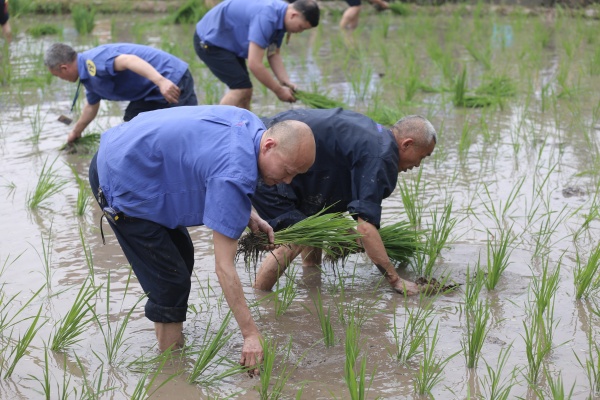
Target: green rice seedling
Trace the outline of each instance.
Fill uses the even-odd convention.
[[[27,33],[29,33],[33,38],[38,38],[42,36],[55,35],[61,33],[61,28],[56,25],[52,24],[40,24],[31,27],[27,29]]]
[[[572,398],[575,387],[576,382],[574,382],[569,393],[566,393],[564,385],[560,372],[557,377],[553,377],[551,373],[546,369],[544,369],[544,376],[545,376],[550,395],[553,400],[569,400]],[[540,388],[536,388],[535,392],[540,399],[545,398],[544,393]]]
[[[40,111],[40,107],[41,106],[37,105],[33,114],[33,115],[28,117],[30,124],[32,133],[30,139],[34,145],[39,143],[40,135],[43,129],[45,123],[46,115],[42,116]]]
[[[175,11],[165,18],[164,23],[171,24],[196,24],[208,11],[208,9],[204,3],[192,0],[189,0],[181,6]]]
[[[595,76],[600,75],[600,46],[595,46],[595,48],[590,58],[589,65],[589,72],[591,76]]]
[[[510,97],[516,95],[516,89],[515,85],[511,79],[506,76],[492,76],[485,79],[482,83],[474,92],[479,95],[490,96],[496,98]]]
[[[330,308],[328,305],[326,314],[324,308],[320,290],[317,290],[317,296],[312,298],[313,305],[314,305],[321,329],[323,336],[323,340],[326,347],[331,347],[335,345],[335,337],[332,323],[331,322],[331,317]],[[311,310],[303,304],[303,307],[312,314],[312,310]]]
[[[383,226],[378,230],[387,253],[391,261],[397,265],[404,265],[409,263],[416,253],[421,252],[423,248],[422,241],[423,236],[427,235],[426,230],[414,230],[410,222],[400,221],[389,225]]]
[[[209,333],[210,329],[212,317],[207,324],[200,348],[197,352],[188,353],[188,355],[197,355],[197,358],[186,380],[190,383],[198,383],[205,385],[212,383],[238,373],[242,370],[240,365],[235,365],[229,368],[225,371],[217,374],[208,372],[227,362],[226,356],[217,356],[220,350],[227,344],[234,332],[233,331],[226,333],[233,314],[229,311],[225,317],[216,333]]]
[[[398,120],[398,111],[384,105],[380,105],[376,104],[373,108],[369,108],[369,110],[365,113],[368,117],[381,124],[387,126],[393,126]]]
[[[69,167],[75,177],[78,187],[78,193],[76,207],[76,215],[80,216],[84,215],[92,199],[89,184],[86,180],[81,178],[79,174],[74,165],[70,164],[69,163]]]
[[[576,292],[575,297],[580,300],[583,297],[589,297],[595,293],[600,289],[600,276],[597,274],[600,267],[600,242],[593,249],[588,258],[586,263],[582,264],[581,256],[578,249],[576,255],[576,264],[573,270],[574,278],[574,283]]]
[[[592,333],[588,333],[588,350],[589,356],[584,360],[580,359],[576,352],[573,352],[578,362],[584,370],[589,382],[591,393],[600,393],[600,348],[594,339]]]
[[[407,365],[410,360],[422,352],[423,345],[426,339],[432,323],[432,318],[433,310],[431,307],[432,301],[424,302],[425,295],[421,293],[420,296],[419,306],[410,309],[405,302],[404,322],[401,331],[398,327],[397,320],[397,310],[394,311],[394,319],[391,333],[394,339],[394,351],[389,354],[403,365]]]
[[[37,333],[43,326],[46,322],[46,320],[40,321],[40,317],[42,310],[42,305],[40,307],[37,314],[33,319],[31,324],[24,334],[17,339],[15,346],[8,357],[7,356],[8,367],[4,374],[4,379],[11,377],[17,364],[25,354],[25,353],[31,342]],[[39,321],[42,323],[38,325]]]
[[[483,287],[486,281],[486,277],[484,272],[481,268],[480,259],[478,259],[475,270],[473,274],[470,273],[470,268],[468,264],[467,268],[465,286],[464,291],[465,299],[464,301],[466,311],[473,310],[477,307],[480,294]]]
[[[281,360],[281,371],[277,378],[273,381],[273,371],[275,364],[275,358],[278,352],[278,344],[272,339],[263,339],[261,342],[264,354],[260,372],[260,384],[257,389],[261,399],[266,400],[276,400],[283,397],[283,391],[296,368],[304,357],[304,354],[297,363],[290,368],[289,363],[292,344],[292,336],[289,340],[282,350],[283,356]]]
[[[514,241],[514,237],[512,235],[512,225],[507,229],[502,229],[499,236],[497,235],[492,240],[491,235],[488,231],[487,250],[487,273],[485,283],[487,290],[494,290],[499,281],[501,276],[510,264],[510,257],[513,249],[511,247]]]
[[[487,374],[483,378],[479,378],[479,381],[484,391],[486,399],[493,400],[508,400],[510,398],[510,393],[516,381],[516,376],[517,370],[513,369],[509,377],[502,379],[502,375],[509,357],[512,345],[512,344],[507,347],[500,349],[496,370],[484,360],[486,367]]]
[[[28,192],[27,203],[28,208],[32,209],[36,209],[45,201],[55,194],[60,192],[67,182],[56,175],[56,173],[53,168],[56,158],[48,167],[48,159],[45,159],[44,163],[35,188],[32,192]]]
[[[455,80],[454,89],[453,103],[456,107],[475,108],[485,107],[491,105],[493,102],[491,98],[487,96],[471,94],[467,92],[466,76],[467,72],[465,67],[461,75],[460,73]]]
[[[294,224],[283,230],[276,232],[273,245],[286,245],[293,244],[310,247],[321,248],[326,255],[334,256],[358,249],[358,244],[356,240],[362,236],[355,231],[356,225],[353,219],[346,218],[346,213],[324,213],[326,209],[320,212]],[[263,233],[250,233],[241,238],[238,243],[238,254],[244,254],[244,261],[248,264],[257,260],[261,251],[269,245],[267,236]]]
[[[484,67],[487,70],[491,69],[492,61],[492,50],[490,44],[489,44],[482,50],[477,47],[472,41],[465,46],[467,50],[475,60],[481,63]]]
[[[347,79],[349,82],[355,97],[360,101],[364,101],[369,91],[372,79],[373,73],[372,65],[368,64],[365,66],[363,63],[361,66],[357,67],[350,68],[345,70],[346,72]],[[358,58],[364,58],[362,51]]]
[[[378,19],[378,30],[380,33],[380,37],[384,39],[388,37],[391,20],[389,14],[381,14],[379,18]]]
[[[336,107],[347,108],[347,105],[342,102],[335,100],[330,98],[325,95],[315,92],[309,92],[300,90],[296,90],[294,93],[295,98],[307,106],[313,108],[321,109],[336,108]]]
[[[298,291],[295,282],[297,272],[296,268],[291,267],[286,270],[285,274],[286,276],[286,281],[284,287],[280,287],[280,280],[277,281],[276,285],[276,289],[273,294],[275,303],[275,308],[276,316],[280,316],[284,314],[291,305],[293,301],[298,295]]]
[[[109,313],[110,307],[110,296],[111,290],[110,279],[110,271],[107,276],[106,289],[106,315],[103,322],[93,308],[92,310],[93,314],[98,327],[101,331],[106,352],[106,359],[109,365],[117,365],[118,357],[123,352],[123,347],[127,341],[125,335],[125,331],[132,314],[138,305],[145,297],[145,295],[141,296],[137,301],[125,315],[120,323],[115,323],[111,322]],[[94,350],[92,350],[95,356],[102,362],[100,355]],[[129,281],[126,286],[128,287]]]
[[[39,252],[34,248],[39,257],[43,264],[43,269],[42,274],[44,278],[46,287],[51,290],[52,284],[52,275],[53,275],[51,267],[52,261],[52,243],[52,222],[49,228],[47,240],[45,240],[43,235],[41,236],[42,246],[42,255],[40,256]]]
[[[96,12],[94,8],[89,8],[83,5],[76,5],[71,8],[71,12],[75,28],[80,35],[86,35],[92,32],[95,26],[95,16]]]
[[[407,4],[399,2],[393,2],[388,4],[389,8],[392,12],[392,13],[396,15],[407,16],[411,14],[411,10],[409,6]]]
[[[443,380],[443,371],[448,362],[457,355],[460,351],[454,353],[443,359],[435,356],[435,348],[439,340],[438,333],[439,324],[436,324],[436,326],[432,336],[426,339],[423,344],[423,357],[419,365],[419,369],[413,381],[415,392],[421,395],[431,394],[432,388]]]
[[[51,383],[49,367],[48,350],[47,346],[44,344],[44,361],[42,375],[42,380],[37,376],[29,374],[30,378],[37,381],[41,385],[42,389],[40,393],[43,395],[46,400],[51,400]]]
[[[542,333],[544,323],[538,318],[532,317],[534,318],[529,318],[529,321],[523,321],[525,336],[522,336],[525,342],[525,347],[528,364],[525,368],[525,377],[531,387],[535,387],[537,385],[543,365],[543,362],[546,357],[552,350],[552,343],[545,340],[543,332]]]
[[[442,250],[446,245],[450,233],[458,221],[456,218],[451,217],[453,199],[449,199],[440,214],[438,208],[431,212],[432,220],[429,230],[429,234],[422,253],[417,254],[415,268],[417,273],[426,278],[433,278],[435,263]]]
[[[137,384],[129,398],[132,400],[141,400],[151,398],[153,394],[166,384],[177,376],[177,374],[170,375],[167,379],[162,380],[160,384],[156,385],[155,383],[157,379],[161,374],[164,367],[172,356],[172,355],[169,349],[158,356],[158,365],[154,371],[146,369]],[[102,392],[103,393],[109,390],[104,389]]]
[[[559,260],[552,273],[549,270],[549,257],[545,257],[541,260],[542,266],[540,275],[532,271],[532,276],[531,291],[533,294],[535,305],[535,315],[538,319],[550,311],[559,285],[560,279],[561,260]]]
[[[3,85],[10,83],[12,80],[12,73],[13,69],[11,63],[11,59],[8,45],[0,46],[0,83]]]
[[[58,150],[64,151],[63,150],[70,154],[94,154],[98,149],[100,141],[101,135],[100,133],[89,133],[82,136],[71,143],[66,143],[61,146]]]
[[[477,302],[474,308],[466,310],[466,333],[462,343],[466,361],[467,368],[476,368],[480,357],[484,342],[491,327],[489,323],[491,315],[489,303],[486,301],[480,301],[482,302]]]
[[[366,383],[366,365],[367,355],[363,356],[357,371],[357,366],[360,350],[359,342],[360,334],[360,325],[358,325],[353,317],[351,317],[346,328],[345,351],[344,378],[349,391],[351,400],[362,400],[366,399],[366,394],[372,382],[374,375],[374,371],[371,377],[370,382]]]
[[[497,207],[494,204],[492,196],[490,193],[488,185],[484,181],[483,185],[486,196],[484,199],[480,194],[481,203],[485,209],[488,216],[494,220],[497,230],[502,231],[506,224],[507,217],[510,217],[509,211],[520,193],[526,178],[522,176],[512,188],[504,204],[500,201]],[[474,215],[477,219],[481,221],[475,213]]]
[[[4,331],[18,323],[23,321],[27,318],[17,320],[17,318],[31,303],[40,293],[45,287],[45,284],[36,292],[31,296],[27,302],[18,309],[16,313],[9,317],[8,312],[10,310],[14,300],[18,298],[21,294],[21,292],[19,292],[10,297],[7,298],[5,291],[1,289],[3,289],[4,284],[0,285],[0,334],[3,334]]]
[[[57,327],[56,331],[51,340],[51,350],[56,351],[63,351],[84,339],[83,335],[89,324],[94,318],[88,315],[93,306],[91,302],[102,286],[94,287],[91,281],[85,280],[82,285],[68,313],[63,318]]]
[[[458,144],[458,152],[461,162],[464,162],[468,154],[468,152],[472,144],[473,140],[472,135],[473,129],[468,119],[465,119],[461,132],[460,138]]]
[[[35,8],[33,0],[11,0],[9,8],[11,18],[14,18],[33,12]]]
[[[92,286],[95,286],[95,271],[92,254],[90,246],[86,242],[81,225],[79,227],[79,233],[80,239],[84,253],[89,273],[89,278]]]
[[[535,246],[532,258],[535,258],[541,256],[545,256],[553,248],[552,238],[554,234],[563,223],[568,214],[566,204],[561,211],[549,211],[539,218],[544,218],[541,222],[539,230],[533,233],[535,242]]]
[[[420,227],[421,223],[424,204],[421,199],[421,193],[425,190],[426,182],[422,181],[422,169],[419,169],[417,175],[412,179],[408,180],[403,177],[398,182],[398,189],[400,193],[401,199],[404,206],[404,211],[413,227]]]
[[[90,371],[86,371],[84,366],[77,354],[74,354],[77,364],[81,372],[80,375],[83,381],[81,392],[82,398],[89,399],[97,400],[101,399],[103,394],[108,393],[114,391],[117,387],[111,387],[103,388],[104,364],[102,363],[98,373],[91,374]],[[88,379],[89,374],[93,376],[94,380],[92,383]]]

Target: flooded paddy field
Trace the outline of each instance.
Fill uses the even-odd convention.
[[[52,42],[63,41],[82,51],[103,43],[127,41],[156,46],[189,62],[200,104],[217,104],[225,89],[194,55],[192,44],[193,26],[160,25],[160,17],[146,14],[98,15],[93,34],[78,36],[69,16],[24,16],[12,21],[15,35],[0,64],[0,398],[147,398],[268,398],[299,398],[307,399],[358,398],[362,360],[365,398],[405,399],[436,398],[558,398],[561,391],[575,399],[600,398],[599,300],[600,226],[600,22],[556,13],[538,16],[489,14],[476,7],[468,16],[459,5],[454,12],[434,16],[416,13],[403,17],[367,10],[354,34],[339,32],[337,14],[325,13],[318,28],[295,36],[281,49],[290,78],[304,90],[317,90],[381,121],[418,113],[430,119],[438,131],[437,149],[418,170],[400,174],[398,189],[384,203],[384,224],[408,219],[429,232],[424,255],[398,270],[407,280],[425,276],[460,284],[460,289],[445,294],[406,298],[391,291],[374,266],[362,255],[353,256],[337,267],[325,264],[321,275],[296,264],[280,282],[277,295],[250,289],[255,273],[240,260],[236,266],[262,336],[270,340],[275,358],[269,381],[226,372],[238,360],[243,340],[234,321],[225,326],[222,346],[205,368],[197,363],[229,313],[215,274],[210,230],[202,227],[190,228],[197,254],[188,317],[184,330],[189,350],[169,358],[158,358],[152,324],[143,316],[143,294],[108,225],[104,222],[105,246],[100,238],[100,213],[87,188],[87,170],[93,153],[60,151],[70,129],[56,119],[69,112],[76,85],[52,77],[43,67],[43,53]],[[84,133],[99,133],[122,122],[124,103],[103,102],[98,116]],[[252,110],[259,115],[271,115],[303,104],[284,104],[256,82]],[[58,25],[61,34],[33,39],[26,29],[44,22]],[[42,175],[52,182],[56,192],[36,205],[36,187]],[[73,340],[50,350],[63,326],[79,326]],[[319,297],[325,313],[330,310],[331,335],[327,346],[319,317]],[[67,324],[69,311],[80,298],[90,299],[74,325]],[[355,377],[345,367],[352,342],[360,350],[351,362]],[[485,107],[472,108],[473,102],[485,102]],[[82,107],[81,95],[74,117]]]

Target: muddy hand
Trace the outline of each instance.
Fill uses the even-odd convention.
[[[406,280],[400,279],[395,282],[392,286],[396,292],[404,295],[411,296],[419,294],[420,290],[419,286],[416,284]]]
[[[263,358],[263,350],[261,345],[259,336],[250,336],[244,340],[241,359],[240,360],[240,364],[245,367],[248,368],[248,372],[251,376],[260,374],[260,364]]]

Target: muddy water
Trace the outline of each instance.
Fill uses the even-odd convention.
[[[513,345],[502,376],[516,375],[510,397],[536,398],[523,375],[527,368],[524,324],[529,324],[528,309],[533,303],[532,279],[540,275],[545,262],[553,269],[560,266],[560,283],[555,296],[553,350],[543,361],[552,377],[561,375],[567,389],[574,385],[574,398],[593,396],[584,368],[576,360],[589,358],[587,335],[597,340],[599,329],[594,301],[577,301],[574,296],[573,273],[578,256],[584,263],[600,239],[599,222],[593,215],[597,197],[600,88],[598,22],[554,17],[463,17],[458,11],[455,15],[398,17],[369,14],[353,37],[340,34],[334,16],[327,15],[318,29],[294,36],[283,52],[291,79],[304,88],[317,87],[362,112],[383,103],[399,113],[428,115],[440,133],[435,154],[423,164],[419,200],[423,205],[422,224],[425,229],[432,224],[432,213],[452,201],[452,218],[457,219],[447,245],[436,262],[436,274],[462,284],[479,259],[486,266],[488,241],[510,227],[515,238],[508,267],[494,291],[483,290],[480,297],[491,304],[490,328],[478,368],[467,370],[462,352],[449,361],[432,393],[437,398],[463,398],[490,393],[484,360],[496,370],[500,351]],[[91,155],[59,152],[69,130],[56,119],[68,112],[76,86],[50,77],[41,65],[42,53],[53,41],[66,41],[81,51],[100,43],[127,41],[155,45],[189,61],[201,103],[215,103],[225,90],[194,56],[191,39],[193,27],[160,26],[152,15],[101,16],[93,36],[78,37],[68,17],[21,18],[12,23],[18,32],[10,48],[10,62],[3,56],[3,77],[10,71],[10,83],[0,86],[0,253],[2,301],[0,315],[19,322],[1,331],[3,377],[14,358],[11,352],[39,311],[43,322],[11,376],[1,381],[0,398],[39,398],[47,365],[52,397],[79,397],[88,385],[102,398],[130,398],[155,354],[153,332],[138,301],[142,294],[110,229],[105,225],[106,246],[101,244],[98,209],[92,203],[81,217],[76,215],[77,183],[70,166],[85,179]],[[464,295],[461,290],[433,300],[404,299],[382,284],[377,271],[363,256],[355,256],[337,271],[326,265],[321,275],[296,266],[297,296],[285,314],[277,317],[274,302],[249,288],[253,277],[240,260],[237,266],[254,315],[263,334],[278,341],[280,350],[273,375],[289,374],[283,397],[320,398],[350,398],[344,378],[344,326],[338,321],[339,309],[362,309],[364,316],[360,339],[370,385],[366,398],[419,398],[413,387],[421,356],[402,366],[388,354],[395,350],[391,329],[395,318],[401,326],[407,311],[431,302],[433,326],[440,327],[435,354],[441,360],[461,350],[465,335]],[[196,249],[196,268],[185,335],[193,350],[198,350],[206,331],[215,333],[228,310],[215,275],[210,232],[202,227],[190,229]],[[420,82],[438,88],[451,86],[444,70],[454,76],[467,65],[469,87],[476,87],[487,74],[506,75],[517,85],[517,95],[504,100],[502,106],[474,110],[454,108],[450,91],[419,92],[406,101],[412,59]],[[258,379],[238,374],[207,386],[185,382],[196,354],[167,363],[152,390],[170,376],[182,371],[154,393],[153,398],[258,398]],[[85,279],[91,279],[100,289],[93,307],[97,316],[66,352],[44,352],[59,322],[68,311]],[[26,206],[45,162],[66,185],[34,211]],[[325,306],[331,308],[336,344],[326,349],[312,302],[319,289]],[[98,116],[87,132],[99,132],[120,123],[125,104],[103,102]],[[262,116],[290,108],[256,85],[252,109]],[[62,26],[61,37],[34,39],[25,30],[42,20]],[[117,331],[133,307],[121,346],[110,363],[104,337]],[[386,222],[406,218],[398,191],[383,203]],[[228,328],[234,334],[219,354],[236,361],[243,342],[234,322]],[[225,371],[223,364],[207,370],[206,377]],[[401,181],[416,182],[417,173],[403,173]],[[405,278],[417,278],[411,267],[399,271]],[[285,344],[292,343],[287,363],[283,361]],[[449,63],[433,60],[438,53],[448,55]],[[539,379],[542,392],[549,393],[546,378]],[[85,249],[89,249],[92,262],[87,262]]]

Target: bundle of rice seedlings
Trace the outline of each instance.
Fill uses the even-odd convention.
[[[49,24],[42,24],[36,25],[31,27],[27,29],[27,33],[28,33],[35,38],[38,38],[42,36],[50,35],[54,35],[60,33],[61,29],[57,25]]]
[[[399,15],[406,16],[410,14],[410,9],[408,5],[403,3],[398,2],[388,3],[389,8],[394,14]]]
[[[508,97],[516,95],[516,89],[514,84],[511,79],[505,76],[500,76],[498,77],[493,77],[489,78],[477,88],[475,92],[480,95],[485,95],[495,97]]]
[[[359,247],[356,240],[362,236],[355,231],[356,225],[354,220],[346,217],[347,213],[324,213],[326,209],[275,233],[274,245],[289,245],[293,244],[318,248],[322,249],[325,254],[330,254],[348,249],[352,251],[358,251]],[[243,254],[246,265],[254,264],[256,266],[259,256],[270,244],[265,233],[261,232],[256,233],[250,232],[242,237],[238,242],[237,256]]]
[[[85,135],[84,135],[71,143],[66,143],[59,148],[59,150],[64,150],[71,154],[77,153],[80,154],[91,154],[95,153],[98,149],[100,141],[101,133],[90,133]]]
[[[407,221],[402,221],[380,228],[379,233],[390,260],[396,264],[407,264],[416,253],[422,251],[423,247],[421,238],[426,232],[422,230],[415,230],[413,226]]]
[[[294,95],[297,99],[301,101],[307,106],[313,108],[322,109],[337,108],[335,107],[347,108],[347,105],[341,102],[331,99],[326,96],[319,93],[313,92],[308,92],[300,90],[295,90]]]
[[[415,230],[409,222],[405,221],[402,221],[380,228],[379,233],[389,258],[394,264],[399,265],[407,264],[416,253],[422,251],[423,247],[421,238],[426,232],[421,230]],[[364,252],[364,248],[360,247],[355,249],[351,252],[327,254],[325,257],[325,261],[335,264],[344,259],[351,254]]]
[[[457,79],[455,83],[454,92],[453,104],[458,107],[476,108],[488,106],[493,103],[493,99],[488,96],[484,95],[475,95],[467,94],[466,81],[466,67],[462,73]]]
[[[398,117],[399,113],[391,108],[386,106],[377,106],[373,109],[369,110],[366,114],[369,118],[373,119],[376,122],[386,126],[392,126],[398,121]]]

